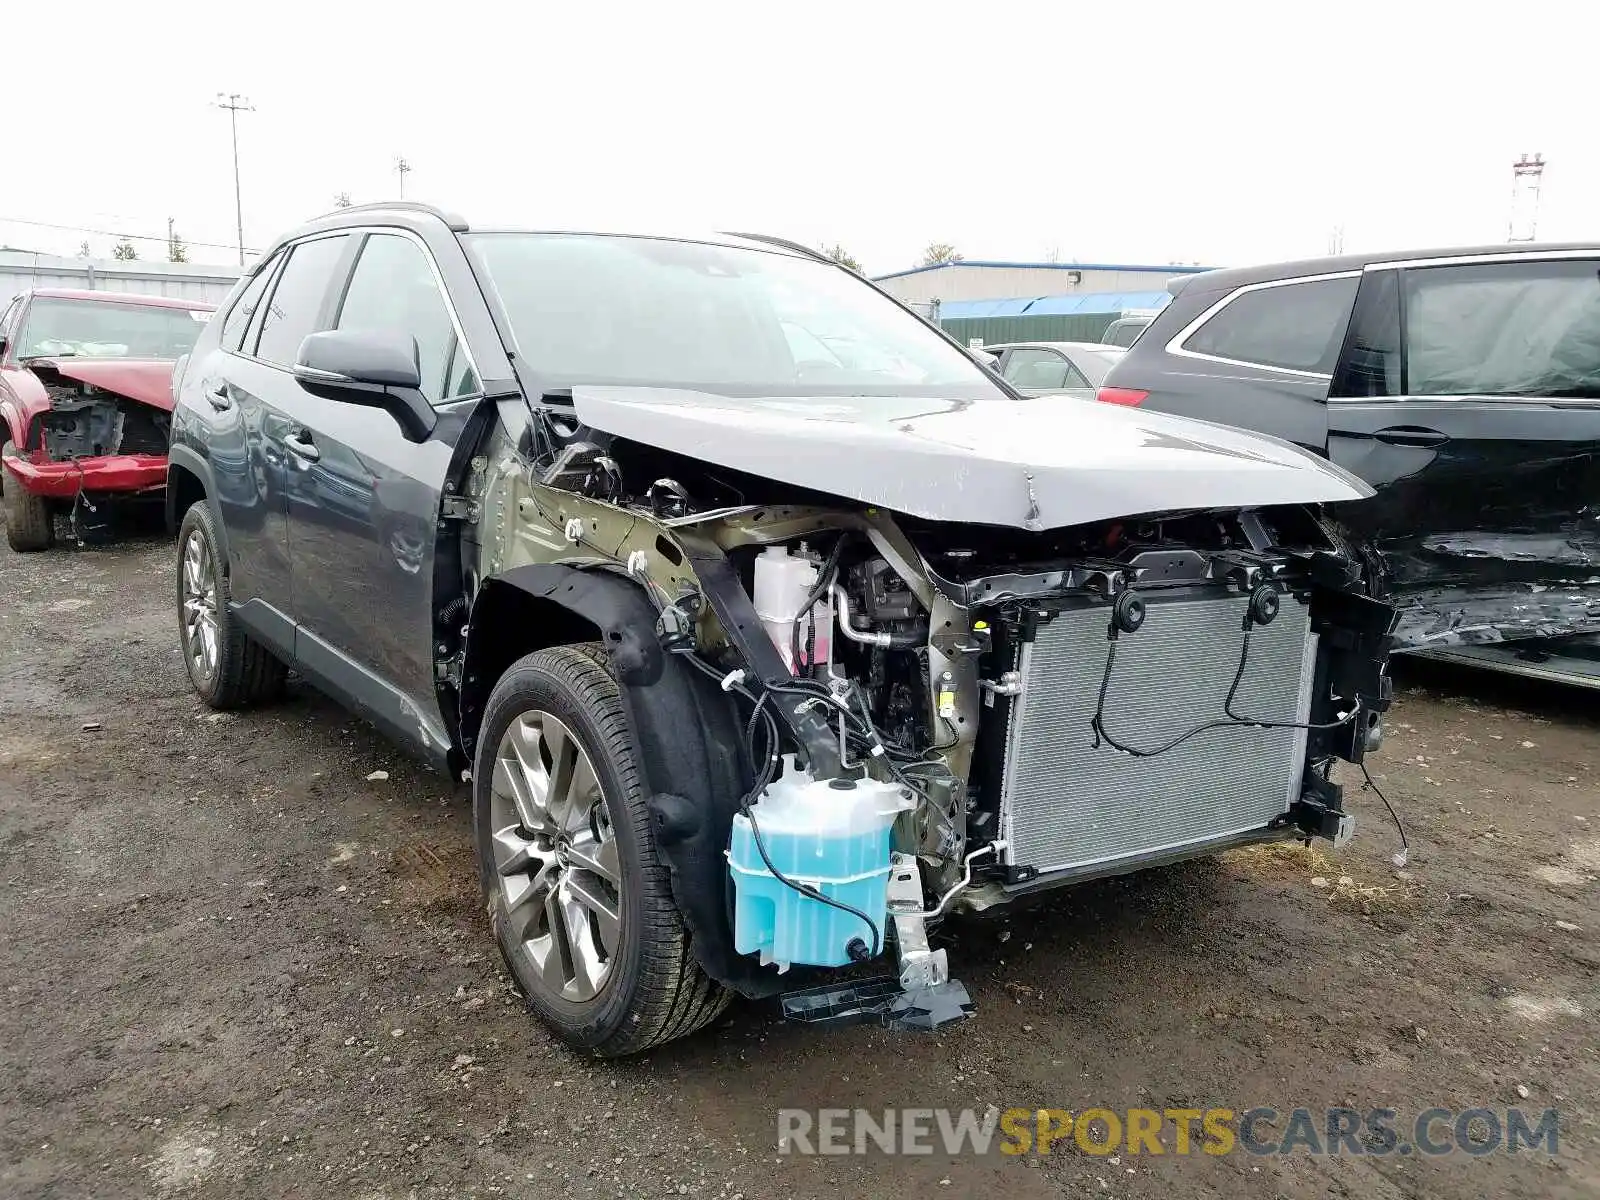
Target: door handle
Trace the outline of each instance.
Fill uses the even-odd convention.
[[[320,451],[313,442],[308,432],[301,429],[285,438],[285,444],[292,454],[298,458],[308,462],[317,462],[320,458]]]
[[[225,382],[206,387],[205,396],[213,410],[220,413],[228,411],[236,407]]]
[[[1375,440],[1391,445],[1424,448],[1440,446],[1450,441],[1449,436],[1439,431],[1420,427],[1401,426],[1378,430],[1372,435]]]

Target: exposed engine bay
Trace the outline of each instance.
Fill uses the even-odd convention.
[[[92,383],[72,379],[54,367],[42,362],[33,364],[33,372],[45,386],[50,408],[37,418],[38,432],[34,436],[41,439],[48,460],[61,462],[118,454],[166,454],[170,440],[170,413]]]
[[[584,428],[555,416],[476,460],[469,492],[481,510],[517,513],[516,522],[485,522],[467,559],[476,580],[535,562],[624,574],[650,593],[659,647],[739,700],[747,790],[717,848],[719,875],[672,860],[675,893],[688,911],[681,889],[715,887],[730,929],[694,929],[699,939],[730,938],[749,968],[719,978],[748,994],[774,994],[792,967],[801,981],[896,948],[899,978],[882,993],[827,984],[790,995],[785,1009],[802,1020],[863,1017],[933,1025],[960,1015],[965,999],[927,934],[947,912],[995,910],[1046,888],[1276,838],[1349,838],[1353,824],[1332,771],[1337,760],[1361,764],[1391,700],[1386,670],[1395,610],[1369,594],[1362,567],[1314,505],[1192,509],[1036,530],[905,516]]]

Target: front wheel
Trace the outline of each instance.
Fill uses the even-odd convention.
[[[13,551],[28,552],[50,549],[54,541],[54,526],[53,517],[46,500],[29,492],[1,466],[0,469],[0,497],[4,504],[7,540]],[[0,444],[0,457],[21,457],[21,452],[9,441]]]
[[[498,682],[486,707],[473,773],[475,831],[487,908],[504,960],[532,1009],[562,1041],[604,1057],[637,1053],[699,1029],[724,1011],[730,996],[699,968],[671,893],[668,871],[659,858],[627,718],[603,648],[585,645],[551,648],[522,657]]]

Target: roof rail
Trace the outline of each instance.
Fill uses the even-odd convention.
[[[832,263],[834,261],[821,251],[789,239],[765,234],[722,231],[724,236],[735,237],[747,240],[762,242],[793,251],[819,261]]]
[[[338,208],[322,216],[336,216],[346,213],[370,212],[387,210],[417,213],[434,217],[442,221],[452,232],[461,233],[468,232],[469,227],[466,221],[458,215],[444,211],[433,205],[415,201],[391,200],[365,203]]]

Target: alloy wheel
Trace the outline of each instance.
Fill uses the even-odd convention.
[[[589,755],[566,724],[548,712],[533,709],[514,718],[499,741],[490,788],[492,846],[501,916],[510,941],[521,947],[535,970],[526,982],[553,998],[578,1003],[594,1000],[608,983],[621,934],[622,874],[605,796]]]
[[[185,650],[194,669],[205,679],[211,679],[216,672],[219,652],[219,636],[216,575],[210,547],[202,532],[197,528],[190,532],[185,542],[182,559],[182,604]]]

